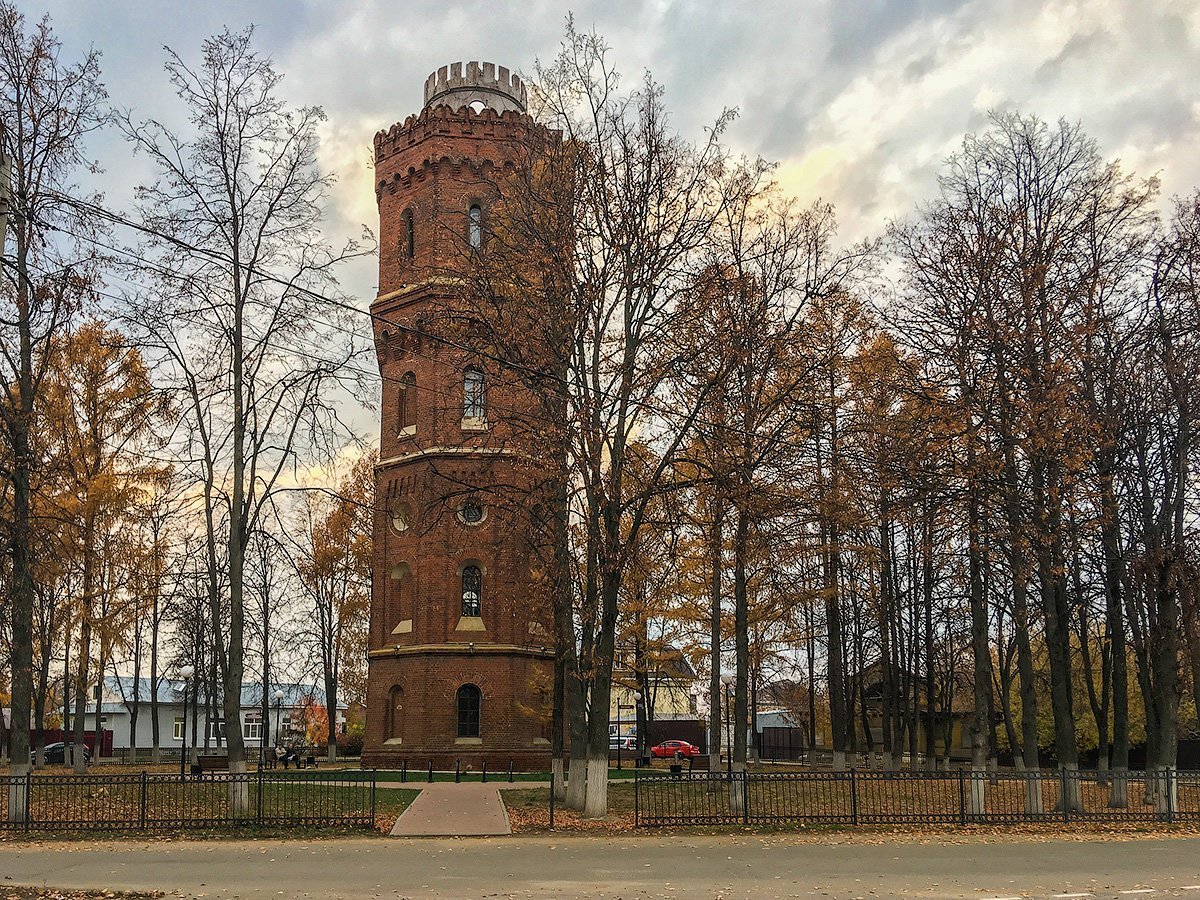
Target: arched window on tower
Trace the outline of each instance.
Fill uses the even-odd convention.
[[[474,564],[469,564],[462,569],[461,578],[461,615],[465,617],[480,617],[482,612],[482,575],[481,568]]]
[[[385,726],[385,742],[394,742],[398,743],[402,740],[403,728],[403,710],[404,692],[402,686],[394,685],[389,692],[384,722]]]
[[[482,207],[477,203],[473,203],[469,208],[468,235],[469,246],[473,249],[479,249],[482,245]]]
[[[464,370],[463,387],[464,392],[463,403],[463,419],[484,420],[486,416],[486,383],[483,371],[475,367],[469,367]]]
[[[416,377],[414,372],[408,371],[400,378],[397,403],[397,416],[398,428],[401,433],[410,433],[415,430],[416,420]]]
[[[405,210],[402,216],[402,252],[405,260],[410,261],[414,258],[415,252],[415,227],[413,210],[410,208]]]
[[[462,738],[478,738],[480,734],[481,706],[481,692],[479,687],[473,684],[465,684],[460,687],[456,693],[457,725],[457,737]]]

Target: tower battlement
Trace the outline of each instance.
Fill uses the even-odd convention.
[[[446,105],[456,108],[478,102],[498,112],[509,110],[525,112],[527,105],[527,89],[520,77],[505,67],[489,62],[466,62],[466,70],[464,74],[462,61],[443,66],[427,77],[424,87],[425,108],[435,105]]]

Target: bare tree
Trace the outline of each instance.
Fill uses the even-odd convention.
[[[579,797],[578,774],[573,767],[567,802],[581,801],[588,816],[602,816],[607,808],[608,724],[620,584],[631,559],[651,500],[660,490],[694,424],[704,393],[688,408],[655,414],[667,376],[695,351],[682,340],[680,295],[694,288],[703,265],[701,251],[713,238],[718,218],[727,205],[757,184],[722,146],[721,136],[732,115],[723,112],[702,143],[693,144],[672,131],[667,123],[661,88],[648,77],[634,91],[622,92],[603,40],[594,34],[581,34],[571,22],[559,56],[537,72],[541,113],[549,126],[560,129],[573,166],[570,195],[559,205],[571,211],[570,280],[574,309],[580,314],[578,336],[567,362],[572,467],[580,485],[579,512],[587,534],[579,609],[579,673],[586,682],[586,797]],[[653,449],[657,465],[643,478],[630,478],[630,449],[638,441]]]
[[[31,518],[32,460],[29,434],[45,369],[47,342],[83,299],[89,283],[88,253],[64,246],[49,232],[53,226],[79,225],[78,214],[59,200],[60,192],[69,190],[75,173],[90,164],[84,153],[85,136],[103,124],[105,92],[99,80],[99,54],[91,50],[73,65],[60,59],[60,46],[45,18],[30,28],[16,6],[0,5],[0,121],[3,158],[11,168],[0,176],[9,187],[7,225],[12,227],[13,251],[10,256],[4,239],[3,297],[0,301],[0,386],[0,425],[6,446],[0,476],[11,491],[11,517],[5,524],[11,604],[12,738],[13,773],[28,771],[32,670],[32,617],[35,589],[31,550],[35,525]],[[11,820],[24,820],[24,794],[14,787],[7,806]]]
[[[269,60],[256,54],[249,31],[222,33],[205,41],[198,67],[169,50],[166,71],[191,122],[190,134],[180,135],[158,121],[136,122],[126,113],[120,121],[136,151],[145,153],[160,171],[158,182],[138,189],[150,286],[129,319],[160,366],[161,377],[178,394],[195,451],[187,461],[203,486],[208,595],[231,771],[246,771],[239,712],[244,669],[246,548],[251,535],[262,527],[284,474],[303,459],[329,454],[346,430],[329,395],[360,348],[339,305],[328,302],[337,264],[359,250],[353,243],[335,251],[320,235],[323,207],[332,178],[316,166],[317,128],[325,116],[317,107],[290,108],[276,95],[280,79]],[[246,796],[238,795],[235,807],[244,812]],[[222,564],[228,584],[227,596],[221,589]]]

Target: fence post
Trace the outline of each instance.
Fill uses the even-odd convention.
[[[742,796],[743,822],[744,826],[749,824],[748,795],[748,784],[749,772],[743,769],[742,774]]]
[[[965,825],[967,821],[966,812],[965,781],[964,770],[959,767],[958,772],[959,802],[959,821],[960,825]]]
[[[1168,823],[1173,823],[1175,818],[1175,790],[1176,770],[1169,767],[1165,771],[1165,788],[1167,792],[1167,819]]]
[[[455,783],[460,783],[461,777],[461,760],[456,758]]]
[[[1062,811],[1064,822],[1070,822],[1070,814],[1068,792],[1068,781],[1066,768],[1060,764],[1060,804]]]
[[[510,758],[508,769],[508,782],[512,783],[514,779],[513,776],[513,762]],[[551,770],[552,777],[553,779],[553,770]]]
[[[256,824],[262,826],[264,816],[263,803],[264,793],[263,789],[264,773],[263,767],[260,765],[257,772],[256,789],[257,793],[256,804]]]
[[[856,771],[854,767],[850,768],[851,798],[852,824],[858,826],[858,808],[857,785]]]
[[[554,773],[552,769],[550,776],[550,786],[549,809],[549,830],[554,831],[555,794],[555,786]]]
[[[374,829],[376,821],[376,791],[377,769],[372,767],[371,776],[370,805],[371,805],[371,828]]]
[[[482,783],[487,783],[487,761],[486,757],[483,758],[481,769],[481,779]]]
[[[139,825],[143,830],[146,826],[147,812],[147,798],[148,778],[147,773],[144,769],[141,774],[140,793]]]
[[[32,807],[31,803],[32,789],[32,772],[28,770],[25,774],[25,784],[24,788],[25,792],[24,805],[24,831],[30,831],[32,820]]]
[[[401,778],[401,783],[406,783],[407,779],[407,761],[406,759],[402,761]]]
[[[639,793],[640,795],[639,779],[640,769],[634,768],[634,775],[635,803],[635,828],[639,827],[640,814],[639,803]]]
[[[431,783],[434,781],[434,773],[433,762],[431,758],[428,765],[428,782]]]

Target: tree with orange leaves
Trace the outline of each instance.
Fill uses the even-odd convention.
[[[372,524],[375,495],[374,465],[377,457],[373,451],[360,457],[333,497],[320,500],[312,499],[306,504],[304,542],[296,565],[309,607],[307,634],[320,661],[326,709],[336,710],[340,690],[344,685],[357,701],[365,695],[364,665],[371,592]],[[336,759],[336,714],[324,717],[324,735],[329,761]]]

